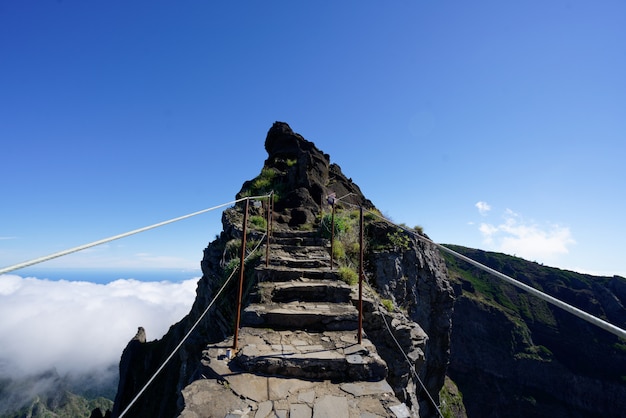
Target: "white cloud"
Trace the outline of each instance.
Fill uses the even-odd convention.
[[[42,372],[53,367],[61,373],[78,373],[117,364],[124,348],[140,326],[145,328],[149,340],[157,339],[166,333],[169,327],[188,313],[195,296],[197,278],[178,283],[168,282],[142,282],[135,280],[118,280],[104,285],[87,282],[53,281],[9,275],[1,275],[0,281],[0,364],[10,364],[11,370],[2,371],[16,376]]]
[[[475,206],[481,215],[485,216],[491,209],[491,207],[488,203],[483,201],[480,201],[475,204]]]
[[[504,214],[504,222],[499,225],[495,225],[484,223],[480,225],[479,230],[483,237],[483,242],[487,245],[492,246],[494,250],[509,254],[513,254],[529,260],[544,261],[549,261],[560,255],[566,255],[569,251],[568,246],[576,244],[569,228],[554,224],[538,225],[533,222],[527,222],[518,214],[507,208]]]

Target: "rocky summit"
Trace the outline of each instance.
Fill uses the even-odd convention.
[[[196,299],[190,313],[157,342],[134,337],[122,354],[119,386],[112,415],[118,417],[197,321],[197,327],[125,416],[138,417],[378,417],[435,417],[449,356],[453,295],[445,264],[435,247],[396,228],[385,220],[357,186],[311,142],[293,132],[286,123],[276,122],[266,135],[265,146],[268,156],[260,175],[244,184],[236,197],[262,196],[272,192],[272,206],[266,197],[263,203],[246,205],[244,200],[223,212],[223,232],[205,248]],[[364,208],[364,251],[366,284],[359,304],[359,287],[355,281],[359,250],[359,209]],[[243,242],[247,248],[240,327],[235,331],[238,287],[236,274]],[[362,313],[362,330],[359,341],[359,306]],[[327,198],[336,197],[333,214]],[[224,290],[209,308],[223,285]]]

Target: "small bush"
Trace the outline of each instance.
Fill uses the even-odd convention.
[[[395,308],[392,300],[388,299],[382,299],[381,302],[382,304],[388,312],[394,312]]]
[[[325,214],[322,219],[321,232],[323,238],[329,239],[331,236],[332,214]],[[347,230],[348,226],[345,218],[336,213],[334,220],[334,235],[337,236]]]
[[[392,246],[394,250],[407,250],[410,245],[410,239],[405,233],[401,232],[387,233],[387,237]]]
[[[338,273],[341,280],[350,285],[354,285],[358,283],[358,273],[353,270],[353,269],[349,267],[344,266],[339,268]]]
[[[345,254],[345,249],[343,243],[340,241],[335,239],[333,242],[333,259],[336,260],[340,260],[345,258],[346,252]]]
[[[263,231],[267,229],[267,220],[262,216],[258,215],[254,215],[250,217],[250,222],[254,229],[261,230]]]

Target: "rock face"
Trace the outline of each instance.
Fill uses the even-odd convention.
[[[622,417],[626,408],[626,344],[617,337],[480,271],[464,262],[446,256],[457,297],[454,310],[449,373],[463,393],[464,402],[469,417],[591,417]],[[605,319],[622,328],[626,328],[626,279],[619,277],[595,277],[543,266],[514,257],[456,246],[450,246],[456,251],[594,315]]]
[[[273,413],[279,416],[346,416],[354,413],[369,416],[434,416],[435,410],[412,373],[413,368],[436,400],[443,384],[449,349],[450,323],[452,315],[452,289],[446,278],[446,267],[435,248],[402,234],[402,249],[394,248],[393,238],[399,233],[375,216],[375,207],[326,155],[284,123],[275,122],[264,141],[268,156],[260,176],[243,184],[237,198],[274,193],[273,233],[267,266],[265,256],[266,206],[249,205],[248,249],[259,243],[261,249],[246,262],[243,312],[237,351],[226,352],[233,343],[237,282],[226,280],[237,265],[243,236],[244,203],[223,211],[221,235],[204,250],[203,276],[198,283],[197,296],[190,313],[158,341],[145,342],[141,332],[126,346],[120,364],[120,381],[112,416],[118,416],[200,317],[225,282],[224,291],[165,368],[131,408],[128,417],[158,417],[243,416],[248,410],[261,417]],[[370,213],[366,223],[368,275],[372,288],[364,288],[363,315],[363,340],[359,345],[356,340],[358,303],[357,286],[345,283],[354,259],[355,208],[360,206]],[[336,242],[332,267],[329,254],[330,242],[323,232],[329,230],[329,207],[325,201],[333,192],[342,202],[337,204]],[[401,347],[409,359],[409,365],[397,347]],[[385,308],[383,299],[395,300]]]

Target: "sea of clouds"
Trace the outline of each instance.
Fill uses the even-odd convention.
[[[126,345],[135,335],[139,326],[145,327],[148,340],[158,339],[166,333],[170,326],[182,319],[189,311],[194,300],[198,278],[175,282],[144,282],[132,279],[122,279],[103,284],[79,281],[49,280],[10,274],[0,275],[0,379],[21,379],[42,374],[52,370],[60,376],[83,376],[96,373],[100,375],[116,373],[121,354]]]

